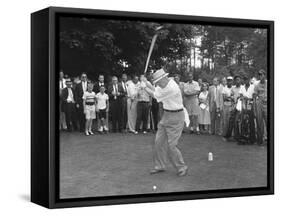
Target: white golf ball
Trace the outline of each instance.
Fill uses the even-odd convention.
[[[154,190],[158,189],[157,188],[154,184],[153,189]]]

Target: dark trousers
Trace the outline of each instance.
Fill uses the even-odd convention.
[[[76,116],[75,105],[74,103],[66,103],[65,106],[65,116],[67,128],[69,131],[73,130],[77,130]]]
[[[121,100],[119,99],[112,99],[110,103],[110,111],[112,122],[112,132],[117,132],[117,131],[121,132],[122,130],[122,120],[121,116],[122,116],[120,112],[121,108]]]
[[[241,118],[242,119],[241,124],[241,135],[239,141],[239,142],[243,143],[247,143],[252,144],[256,141],[255,133],[256,134],[254,119],[254,115],[253,110],[246,110],[246,109],[242,111]]]
[[[121,100],[121,120],[122,130],[126,130],[127,122],[127,97],[122,97]]]
[[[137,105],[137,116],[136,127],[136,131],[138,131],[140,130],[140,126],[142,122],[142,130],[145,131],[147,130],[148,117],[149,109],[149,102],[139,101]]]
[[[211,134],[215,134],[220,135],[222,134],[221,122],[222,120],[221,115],[222,117],[222,113],[221,111],[217,112],[217,107],[215,103],[212,106],[212,111],[210,112],[211,124],[211,131],[210,129]]]
[[[157,126],[159,119],[159,104],[156,100],[156,99],[153,98],[152,101],[151,111],[152,115],[152,119],[150,119],[154,122],[153,123],[152,125],[155,127],[151,129],[157,130]]]
[[[234,108],[231,112],[230,115],[229,121],[229,125],[226,133],[225,138],[230,138],[232,135],[233,129],[234,131],[234,139],[238,140],[240,136],[239,132],[240,116],[240,112],[238,111]]]
[[[79,124],[79,128],[81,132],[85,131],[85,117],[83,104],[79,104],[79,107],[77,109],[77,116]]]

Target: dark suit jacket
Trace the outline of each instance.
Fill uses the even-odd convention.
[[[84,104],[83,103],[83,98],[82,98],[84,94],[82,85],[82,81],[76,85],[75,89],[76,99],[76,103],[78,103],[80,105]]]
[[[122,97],[128,96],[127,95],[127,93],[123,87],[122,82],[120,82],[118,86],[119,86],[118,89],[120,88],[121,89],[121,93],[120,91]],[[128,91],[128,87],[126,86],[127,87],[127,91]],[[126,85],[126,84],[125,83],[125,85]]]
[[[65,88],[63,90],[62,88],[61,96],[60,96],[62,103],[62,111],[66,110],[65,109],[65,105],[67,104],[68,93],[68,89],[66,88]],[[76,102],[76,96],[75,92],[73,88],[71,88],[73,95],[74,102]]]
[[[97,94],[100,90],[100,87],[99,82],[96,82],[94,85],[93,91]],[[106,84],[104,83],[105,88],[106,86]],[[107,93],[107,89],[105,92]]]
[[[121,94],[115,99],[114,98],[113,94],[112,96],[113,88],[113,84],[111,84],[108,86],[108,90],[109,100],[111,100],[122,99],[120,98],[124,97],[125,93],[123,88],[121,84],[121,83],[116,84],[118,85],[118,92]]]

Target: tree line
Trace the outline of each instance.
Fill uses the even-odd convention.
[[[201,25],[161,23],[119,20],[76,18],[65,17],[60,19],[60,66],[69,76],[76,76],[85,71],[92,79],[96,79],[99,73],[108,76],[115,75],[119,76],[124,72],[130,75],[143,73],[147,56],[151,41],[157,27],[163,24],[164,28],[159,34],[151,58],[149,67],[153,69],[161,67],[165,67],[168,72],[172,74],[178,73],[184,77],[187,72],[194,72],[194,77],[203,77],[207,82],[215,76],[219,77],[236,74],[252,76],[258,69],[267,69],[267,30],[263,29]]]

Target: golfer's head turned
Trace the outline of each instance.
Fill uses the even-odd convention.
[[[158,70],[154,73],[153,74],[153,84],[154,82],[155,86],[159,86],[161,88],[165,88],[167,85],[169,81],[169,78],[167,77],[168,75],[169,74],[165,72],[163,68],[162,68]]]

